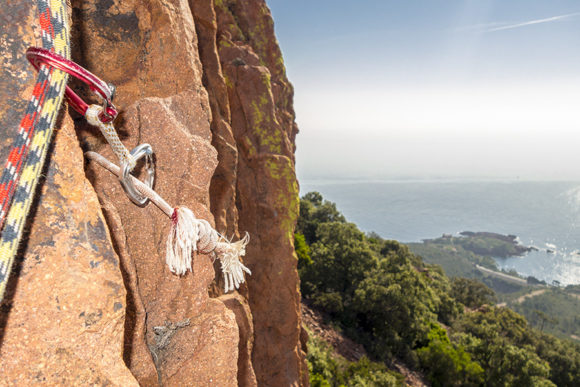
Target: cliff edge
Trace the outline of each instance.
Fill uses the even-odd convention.
[[[244,262],[253,272],[238,292],[224,295],[221,274],[208,255],[195,255],[193,272],[179,278],[165,266],[165,239],[171,223],[153,204],[140,209],[128,200],[115,177],[82,157],[85,149],[116,159],[98,130],[65,105],[61,112],[41,187],[0,313],[0,374],[7,385],[54,384],[139,385],[228,385],[254,386],[308,385],[308,375],[300,340],[301,328],[299,283],[292,237],[298,213],[298,188],[294,165],[296,127],[291,87],[274,33],[271,14],[263,0],[71,0],[71,12],[73,60],[117,87],[116,104],[122,111],[115,124],[125,145],[130,149],[145,141],[154,147],[157,167],[156,190],[172,204],[190,207],[197,217],[209,220],[224,236],[237,238],[247,231],[251,236]],[[34,1],[8,1],[0,13],[4,28],[0,33],[0,94],[5,102],[0,112],[0,155],[4,161],[17,131],[36,75],[24,56],[26,48],[38,44]],[[73,81],[70,85],[87,99],[93,98],[83,85]]]

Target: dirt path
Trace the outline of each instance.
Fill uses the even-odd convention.
[[[516,299],[512,301],[509,302],[512,304],[519,304],[526,300],[526,299],[535,297],[544,293],[549,289],[540,289],[523,295]],[[506,307],[507,303],[505,302],[501,302],[503,303],[497,304],[497,307]]]
[[[525,299],[534,297],[542,294],[546,292],[548,290],[546,289],[540,289],[532,292],[519,297],[515,300],[513,302],[518,304],[522,303]]]

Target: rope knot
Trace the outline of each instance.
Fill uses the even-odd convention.
[[[171,216],[172,224],[168,237],[166,247],[166,263],[172,272],[179,275],[184,275],[188,270],[192,272],[192,256],[195,251],[205,254],[214,252],[220,261],[225,283],[225,292],[239,288],[240,284],[245,282],[244,272],[251,275],[251,271],[240,262],[240,257],[245,256],[245,248],[249,241],[249,237],[247,233],[242,240],[235,242],[230,242],[222,236],[205,220],[196,218],[191,210],[184,207],[179,207],[174,209]]]
[[[178,217],[178,207],[174,208],[171,216],[171,220],[173,225],[176,225]]]
[[[218,242],[219,237],[217,231],[211,227],[211,225],[205,219],[199,219],[198,222],[198,237],[197,248],[200,253],[204,254],[208,254],[215,250]]]
[[[216,258],[221,260],[221,268],[224,276],[226,292],[236,289],[245,281],[244,273],[251,275],[251,271],[239,260],[246,254],[246,247],[249,242],[249,233],[245,235],[240,241],[232,242],[221,235],[205,220],[196,218],[191,210],[184,207],[172,207],[160,196],[146,184],[131,176],[138,190],[160,208],[171,220],[171,228],[166,243],[166,262],[171,272],[183,276],[188,270],[192,271],[192,256],[195,251],[205,254],[215,253]],[[120,177],[121,169],[97,153],[89,151],[85,153],[87,158],[96,162],[114,174]]]

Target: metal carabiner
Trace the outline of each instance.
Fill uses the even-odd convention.
[[[145,156],[145,163],[147,175],[145,178],[145,183],[149,188],[153,189],[153,187],[155,176],[155,168],[152,148],[149,144],[145,143],[137,146],[130,152],[135,161],[136,162]],[[119,178],[121,185],[130,199],[136,204],[140,206],[145,206],[149,199],[143,195],[136,189],[131,176],[131,167],[128,162],[121,165],[121,174]]]
[[[35,47],[31,47],[26,51],[26,56],[29,61],[35,68],[38,72],[42,64],[54,67],[60,70],[64,71],[87,84],[92,92],[103,99],[103,111],[99,118],[102,122],[107,123],[113,121],[118,114],[118,111],[112,102],[115,94],[115,87],[111,84],[106,83],[90,72],[72,61],[50,51],[45,49]],[[79,97],[70,87],[66,86],[65,92],[65,96],[70,105],[79,113],[84,116],[89,105]]]
[[[87,112],[89,105],[66,85],[65,96],[70,105],[94,125],[98,125],[115,152],[115,145],[117,145],[126,153],[128,152],[119,139],[111,122],[117,117],[118,111],[112,102],[115,94],[115,89],[114,85],[107,83],[74,62],[45,49],[32,47],[26,51],[26,57],[38,72],[42,64],[53,67],[66,72],[87,84],[92,92],[103,99],[102,111],[90,121]],[[140,206],[145,206],[149,200],[135,188],[131,174],[135,164],[123,162],[121,166],[122,172],[119,181],[131,201]],[[155,167],[152,147],[148,144],[141,144],[129,152],[135,163],[145,156],[145,162],[147,175],[144,182],[153,190],[155,174]],[[126,159],[118,154],[121,160]]]

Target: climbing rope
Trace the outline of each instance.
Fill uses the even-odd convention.
[[[88,123],[98,127],[109,143],[117,156],[122,167],[121,173],[118,175],[120,183],[128,196],[136,205],[143,206],[147,204],[148,198],[142,195],[134,186],[133,179],[129,179],[129,174],[135,167],[137,162],[140,158],[145,157],[147,174],[146,181],[149,188],[153,187],[155,172],[155,168],[153,158],[153,150],[149,144],[140,144],[130,152],[122,144],[112,123],[113,122],[104,122],[101,118],[104,110],[101,106],[95,105],[91,105],[86,110],[85,117]]]
[[[61,70],[47,66],[41,66],[32,95],[21,123],[17,139],[11,151],[0,181],[0,229],[3,225],[0,241],[0,300],[3,298],[13,261],[20,241],[27,216],[29,212],[39,178],[46,156],[58,112],[62,102],[68,75]],[[68,16],[65,0],[38,0],[37,5],[43,48],[66,58],[70,58],[70,50]]]
[[[205,254],[214,253],[220,261],[225,283],[225,292],[239,288],[240,284],[245,282],[244,272],[251,275],[251,271],[240,262],[240,257],[245,256],[245,248],[249,241],[249,235],[236,242],[231,242],[221,235],[205,220],[196,218],[190,209],[183,207],[173,208],[163,198],[147,185],[130,175],[137,190],[146,197],[171,219],[172,226],[168,235],[166,246],[166,263],[172,272],[179,275],[185,274],[188,270],[192,272],[192,253],[196,251]],[[84,154],[87,159],[95,162],[118,177],[123,173],[120,167],[112,163],[104,157],[96,152],[89,151]]]
[[[65,96],[70,105],[80,114],[84,116],[90,124],[98,127],[119,159],[123,172],[119,179],[122,186],[129,197],[136,204],[144,207],[147,203],[147,198],[143,197],[135,188],[132,182],[128,177],[135,167],[138,160],[144,157],[147,171],[146,183],[152,187],[154,182],[155,168],[152,147],[148,144],[140,144],[130,152],[125,147],[120,140],[113,124],[118,112],[112,101],[115,93],[115,87],[111,84],[105,82],[87,70],[70,60],[44,49],[30,47],[27,51],[27,58],[35,68],[39,69],[42,64],[49,65],[62,70],[82,81],[103,101],[103,106],[89,105],[67,86],[65,90]]]
[[[30,99],[19,127],[18,135],[10,152],[4,169],[0,178],[0,230],[3,225],[19,179],[21,170],[31,144],[31,140],[36,132],[44,132],[56,114],[50,114],[57,111],[62,99],[62,84],[66,82],[66,75],[59,71],[54,72],[52,67],[45,66],[39,73]],[[37,7],[42,37],[42,44],[45,49],[69,57],[70,53],[69,46],[69,35],[67,22],[66,5],[64,1],[51,1],[56,4],[50,4],[48,0],[37,0]]]

